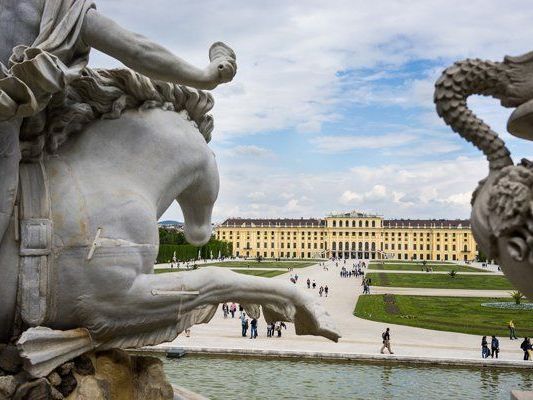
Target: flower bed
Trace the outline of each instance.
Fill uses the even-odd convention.
[[[503,309],[516,310],[529,310],[533,311],[533,303],[528,303],[516,304],[513,302],[495,302],[491,303],[482,303],[481,306],[486,307]]]

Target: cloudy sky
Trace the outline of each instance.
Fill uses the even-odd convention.
[[[341,0],[264,1],[98,0],[98,10],[126,27],[151,38],[197,66],[206,66],[210,43],[221,40],[230,45],[237,53],[239,69],[235,81],[215,90],[215,131],[210,145],[217,155],[221,179],[221,190],[214,212],[214,221],[219,222],[228,217],[320,217],[332,211],[362,210],[381,214],[386,217],[437,218],[468,217],[471,192],[487,172],[487,164],[478,151],[455,134],[437,117],[432,100],[433,84],[443,69],[456,60],[471,57],[501,60],[505,54],[517,55],[533,50],[533,3],[526,1],[469,0],[369,1]],[[504,131],[511,110],[501,108],[496,100],[476,97],[468,101],[472,108],[504,137],[516,161],[533,153],[533,144],[512,137]],[[116,61],[94,52],[90,65],[104,67],[119,66]],[[174,203],[164,215],[164,219],[182,219],[180,208]]]

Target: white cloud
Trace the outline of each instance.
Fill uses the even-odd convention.
[[[99,11],[128,28],[148,36],[196,66],[206,66],[209,45],[218,40],[226,41],[237,53],[239,70],[234,82],[215,89],[215,128],[213,143],[220,148],[218,160],[221,174],[221,192],[214,213],[217,220],[232,216],[321,216],[333,209],[344,209],[353,203],[363,210],[375,211],[390,217],[466,217],[469,213],[467,198],[479,180],[486,175],[487,163],[480,158],[451,159],[460,141],[436,116],[432,100],[433,84],[441,69],[457,59],[475,57],[501,60],[504,54],[520,54],[530,50],[533,27],[530,20],[533,4],[517,0],[431,0],[403,1],[324,0],[254,2],[238,0],[222,4],[213,0],[177,3],[172,0],[152,0],[149,7],[141,1],[112,0],[98,2]],[[296,132],[310,134],[305,137],[323,157],[358,149],[370,149],[391,158],[376,167],[374,160],[358,157],[359,166],[330,168],[318,173],[301,172],[313,166],[285,167],[268,149],[246,140],[247,145],[234,146],[239,136],[267,135],[280,130],[286,131],[288,138]],[[499,131],[504,130],[508,112],[492,101],[472,99],[470,105]],[[379,111],[386,105],[406,111],[404,125],[399,127],[386,126]],[[93,51],[91,65],[105,67],[118,66],[117,62]],[[516,147],[515,158],[531,153],[531,144],[511,139],[509,144]],[[435,67],[428,71],[408,70],[406,63],[429,60]],[[324,124],[341,121],[346,130],[327,137]],[[292,145],[284,156],[294,159],[300,157],[301,147]],[[354,114],[350,109],[355,104],[373,107],[367,115],[364,110]],[[178,207],[174,204],[164,216],[181,219]],[[442,162],[432,156],[447,155],[449,159]],[[361,129],[370,122],[374,123],[374,130]]]
[[[391,147],[402,146],[414,140],[416,136],[407,134],[403,134],[389,134],[378,136],[321,136],[311,139],[310,142],[315,146],[318,152],[327,153],[338,153],[347,152],[359,149],[381,149]]]
[[[266,196],[264,192],[257,191],[255,192],[250,193],[246,196],[251,200],[253,200],[255,201],[264,199]]]
[[[236,156],[245,157],[266,157],[274,155],[270,150],[254,145],[241,145],[230,149],[223,150],[224,154],[232,157]]]
[[[401,2],[393,0],[376,2],[341,0],[324,2],[319,0],[289,3],[282,1],[261,2],[234,1],[222,6],[214,0],[180,3],[178,12],[167,12],[177,6],[173,0],[154,0],[148,9],[143,2],[117,1],[99,1],[99,10],[129,28],[147,35],[196,65],[201,66],[207,64],[207,51],[210,44],[217,40],[227,41],[237,51],[239,71],[234,83],[222,87],[215,92],[217,104],[214,111],[217,125],[215,139],[281,129],[319,130],[324,121],[338,118],[337,109],[343,100],[342,90],[343,80],[337,75],[338,71],[377,67],[382,69],[369,77],[367,81],[385,77],[405,62],[419,59],[447,61],[470,56],[500,60],[504,54],[519,54],[530,50],[533,27],[528,21],[532,5],[516,0],[507,2],[446,0]],[[411,96],[430,102],[431,86],[424,82],[413,81]],[[93,64],[117,65],[107,58],[95,54]],[[398,103],[407,101],[397,96]]]

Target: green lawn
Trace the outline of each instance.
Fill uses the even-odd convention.
[[[383,260],[384,263],[390,263],[409,264],[422,264],[422,261],[404,260]],[[427,261],[428,264],[439,265],[454,264],[453,262],[447,261]],[[382,262],[381,260],[379,261],[370,261],[371,264],[375,263]]]
[[[507,322],[512,319],[515,324],[517,336],[533,336],[533,311],[518,311],[481,307],[481,303],[496,301],[509,301],[509,299],[469,298],[391,295],[365,295],[359,297],[354,313],[357,317],[380,322],[404,325],[444,331],[449,331],[480,335],[495,335],[504,337],[508,335]],[[516,342],[518,350],[519,341]]]
[[[284,270],[271,270],[251,269],[249,270],[232,270],[232,271],[243,274],[250,275],[265,277],[273,277],[287,272]],[[167,268],[165,269],[155,269],[154,272],[155,274],[175,272],[186,272],[186,269],[181,269],[179,270],[175,268],[173,269]]]
[[[154,269],[154,273],[156,274],[165,273],[176,272],[180,272],[187,271],[184,269],[179,269],[175,268],[173,269],[167,268],[163,268],[161,269]]]
[[[269,278],[282,274],[286,273],[286,271],[280,270],[267,270],[251,269],[249,270],[232,270],[232,271],[243,274],[256,276]]]
[[[264,261],[260,262],[254,261],[228,261],[230,262],[207,263],[208,264],[198,263],[196,264],[200,267],[205,266],[212,266],[232,268],[258,268],[262,269],[273,268],[281,268],[287,270],[288,267],[295,268],[302,268],[317,264],[319,262],[300,262],[296,261],[288,262],[282,261],[278,262],[270,261]]]
[[[490,271],[467,266],[458,265],[454,264],[450,264],[428,263],[425,267],[420,263],[388,263],[382,264],[378,262],[371,262],[368,269],[379,270],[390,270],[413,271],[420,271],[425,268],[429,267],[433,268],[433,271],[449,271],[454,270],[457,272],[480,272],[482,273]]]
[[[423,288],[473,289],[496,290],[512,290],[513,286],[504,276],[484,275],[457,275],[453,278],[447,274],[433,274],[429,273],[421,274],[380,273],[379,273],[369,273],[365,275],[371,279],[371,286],[377,286]]]

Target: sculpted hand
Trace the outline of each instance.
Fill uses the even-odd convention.
[[[209,51],[210,65],[207,67],[206,72],[208,83],[208,88],[213,89],[222,83],[226,83],[231,81],[235,75],[237,70],[236,55],[230,47],[221,42],[216,42],[211,47]]]

